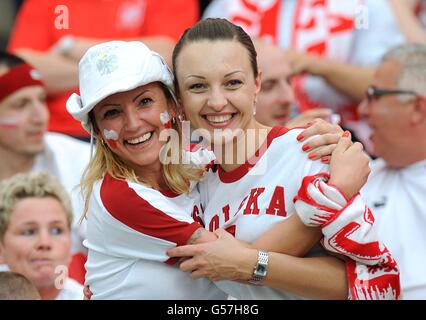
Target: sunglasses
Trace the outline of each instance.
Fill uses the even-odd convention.
[[[399,95],[401,94],[406,95],[410,95],[419,96],[416,92],[408,90],[388,89],[384,89],[378,88],[374,86],[369,86],[366,92],[366,96],[369,103],[383,96],[388,95]]]

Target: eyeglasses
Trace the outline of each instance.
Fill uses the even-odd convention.
[[[408,90],[388,89],[381,89],[374,86],[369,86],[366,92],[366,96],[369,103],[385,95],[395,95],[393,94],[400,95],[398,94],[406,95],[410,95],[419,96],[416,92]]]

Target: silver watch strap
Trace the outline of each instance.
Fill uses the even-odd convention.
[[[256,285],[266,276],[269,258],[269,256],[268,252],[259,249],[258,254],[258,260],[253,270],[252,278],[248,281],[251,283]]]

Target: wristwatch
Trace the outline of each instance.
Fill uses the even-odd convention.
[[[249,283],[253,284],[258,285],[263,278],[267,275],[268,267],[268,263],[269,257],[268,252],[259,249],[258,254],[258,259],[256,264],[254,267],[252,276],[250,280],[249,279]]]

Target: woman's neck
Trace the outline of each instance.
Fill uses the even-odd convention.
[[[159,161],[158,163],[152,165],[140,167],[136,169],[135,168],[135,172],[140,181],[142,181],[146,183],[151,187],[154,189],[159,190],[163,190],[168,188],[163,175],[162,169],[162,165]]]
[[[272,128],[263,125],[253,120],[253,123],[241,133],[242,134],[228,143],[221,146],[221,153],[219,157],[221,161],[220,164],[223,170],[228,172],[237,168],[243,164],[249,159],[250,159],[266,140],[268,134]],[[215,150],[215,154],[217,154],[217,150]]]

